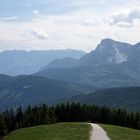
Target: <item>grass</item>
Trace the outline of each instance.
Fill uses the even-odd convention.
[[[46,125],[34,127],[26,128],[17,130],[11,133],[5,137],[4,136],[4,140],[88,140],[89,138],[89,136],[90,126],[85,123],[57,123],[59,124]]]
[[[21,129],[15,131],[4,137],[4,140],[89,140],[89,138],[90,126],[85,123],[56,123],[58,124],[45,125],[33,127]],[[107,133],[111,140],[140,140],[140,130],[138,130],[122,127],[110,125],[105,125],[101,124],[101,126]]]
[[[140,140],[140,130],[137,130],[129,128],[122,127],[110,125],[101,125],[101,126],[107,133],[111,140]]]

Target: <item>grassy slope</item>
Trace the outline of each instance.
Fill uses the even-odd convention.
[[[107,133],[111,140],[140,140],[140,130],[138,130],[122,127],[110,125],[101,125]]]
[[[47,125],[34,127],[22,129],[15,131],[10,134],[3,139],[5,140],[88,140],[89,138],[89,132],[90,126],[84,123],[57,123],[59,124]]]

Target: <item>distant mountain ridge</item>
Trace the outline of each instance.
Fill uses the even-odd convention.
[[[85,55],[78,60],[72,61],[74,62],[69,65],[69,67],[66,59],[54,61],[47,66],[42,70],[35,74],[37,75],[47,77],[51,79],[55,79],[60,80],[82,84],[93,86],[99,88],[107,88],[125,86],[123,87],[130,86],[139,86],[140,84],[140,43],[135,44],[137,45],[133,45],[126,43],[119,42],[109,39],[104,39],[98,44],[97,48],[93,51]],[[57,62],[57,64],[54,63]]]
[[[30,74],[34,73],[40,70],[40,69],[48,64],[55,59],[58,59],[66,57],[71,57],[75,59],[79,59],[81,57],[85,54],[85,52],[76,50],[67,49],[65,50],[56,50],[44,51],[40,51],[36,50],[27,52],[27,51],[14,50],[12,51],[4,51],[0,53],[0,74],[4,74],[13,76],[17,75]]]
[[[46,66],[46,70],[48,68],[61,68],[74,67],[86,65],[91,65],[89,66],[96,65],[105,65],[114,64],[118,64],[129,61],[129,60],[136,59],[138,56],[139,58],[140,48],[140,43],[138,43],[134,45],[128,44],[129,43],[124,43],[112,40],[113,39],[103,39],[97,46],[95,50],[90,52],[91,53],[86,54],[78,60],[74,60],[70,59],[68,61],[67,57],[65,60],[64,58],[62,59],[55,60],[51,62]],[[68,65],[67,67],[69,61],[72,61],[73,65],[70,63],[69,67]]]
[[[67,68],[76,67],[78,65],[78,61],[75,59],[70,57],[66,57],[61,59],[56,59],[52,61],[46,66],[41,69],[42,70],[44,70],[50,68],[57,68],[55,67],[60,68]]]

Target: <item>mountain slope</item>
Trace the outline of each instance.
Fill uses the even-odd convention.
[[[25,106],[31,104],[31,105],[35,104],[39,104],[46,103],[48,104],[54,101],[56,101],[65,98],[74,96],[80,94],[82,94],[82,92],[69,88],[71,87],[67,83],[61,82],[56,81],[47,79],[47,78],[31,76],[23,76],[9,77],[1,75],[0,76],[0,109],[3,109],[11,107],[16,107],[20,105]],[[3,81],[2,79],[3,77]]]
[[[93,93],[86,95],[84,95],[78,96],[67,100],[72,101],[74,101],[88,104],[92,105],[96,105],[105,106],[103,105],[110,107],[124,108],[128,110],[135,111],[136,111],[140,112],[140,87],[128,87],[124,88],[117,88],[105,89],[97,91]]]
[[[85,53],[86,52],[76,50],[72,50],[68,49],[69,50],[60,50],[42,51],[28,51],[30,52],[24,51],[4,51],[0,53],[0,74],[13,75],[27,74],[31,74],[36,72],[40,70],[41,68],[45,66],[53,60],[56,59],[58,59],[66,57],[71,57],[77,59],[78,59],[84,55]]]
[[[43,76],[47,77],[51,79],[63,80],[64,81],[73,82],[85,85],[89,85],[94,87],[101,88],[117,87],[124,86],[136,86],[140,85],[140,76],[139,72],[134,71],[126,65],[120,64],[116,65],[112,65],[98,66],[84,66],[75,68],[59,69],[49,69],[42,71],[39,72],[35,75]]]

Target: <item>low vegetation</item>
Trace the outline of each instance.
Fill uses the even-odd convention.
[[[140,140],[140,130],[137,130],[129,128],[122,127],[118,126],[108,125],[101,125],[107,133],[111,140]]]
[[[89,131],[90,127],[87,124],[83,123],[57,123],[59,124],[47,125],[34,127],[22,129],[17,130],[13,132],[4,138],[4,140],[88,140],[89,138]]]

